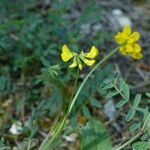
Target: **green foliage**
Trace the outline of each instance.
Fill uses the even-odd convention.
[[[90,101],[91,106],[101,109],[99,108],[102,108],[102,106],[101,102],[94,98],[91,98]]]
[[[141,95],[139,94],[137,94],[133,102],[133,104],[132,108],[131,108],[126,116],[126,120],[129,121],[133,119],[135,115],[136,111],[138,108],[138,106],[141,100]]]
[[[126,121],[130,121],[134,118],[136,111],[135,109],[131,108],[127,114],[126,117]]]
[[[28,112],[32,112],[32,107],[35,103],[41,103],[43,102],[51,96],[50,94],[46,98],[39,94],[46,88],[47,84],[51,86],[57,86],[62,89],[64,82],[70,82],[74,79],[75,73],[70,74],[69,70],[66,74],[66,67],[60,71],[59,77],[58,74],[59,66],[53,64],[59,64],[62,69],[60,58],[61,48],[63,44],[68,43],[73,48],[77,51],[81,42],[85,51],[86,51],[87,45],[82,43],[89,41],[89,45],[93,45],[95,42],[97,46],[103,44],[104,40],[101,36],[101,34],[104,34],[104,31],[100,31],[95,32],[96,37],[91,38],[87,39],[87,35],[81,32],[81,26],[84,24],[95,24],[99,22],[101,18],[97,14],[101,14],[101,8],[95,3],[89,3],[85,4],[83,8],[79,11],[72,7],[78,3],[71,0],[66,0],[62,2],[58,1],[51,1],[50,3],[42,2],[34,0],[20,1],[16,1],[2,0],[0,3],[1,10],[0,11],[0,68],[0,90],[1,96],[8,96],[12,93],[16,93],[23,97],[24,93],[22,89],[26,83],[32,86],[25,89],[26,97],[25,106],[28,105]],[[108,39],[111,37],[106,33],[104,39]],[[18,87],[16,83],[21,82],[22,87]],[[74,11],[80,14],[73,17]],[[64,79],[62,82],[60,79],[60,75]],[[99,42],[96,40],[99,39]]]
[[[88,51],[87,47],[94,45],[98,47],[104,47],[106,42],[112,38],[111,34],[101,30],[95,30],[91,27],[100,23],[102,9],[95,0],[91,2],[67,0],[58,1],[58,0],[45,1],[27,0],[18,1],[6,0],[1,0],[0,3],[0,84],[0,125],[1,129],[0,134],[2,135],[6,134],[6,139],[2,138],[0,141],[0,149],[7,150],[14,148],[9,146],[22,142],[27,146],[27,141],[35,137],[38,138],[41,133],[40,126],[44,132],[47,132],[52,125],[53,122],[57,121],[56,116],[60,117],[67,109],[70,102],[70,98],[73,82],[76,76],[76,71],[68,69],[68,65],[62,65],[60,56],[62,44],[66,44],[77,52],[80,46],[85,52]],[[143,95],[137,94],[134,99],[127,83],[121,78],[113,74],[114,69],[111,64],[99,69],[97,69],[87,82],[80,94],[70,117],[71,123],[75,130],[78,123],[78,118],[83,115],[89,122],[84,126],[79,129],[83,129],[83,135],[81,149],[86,150],[89,148],[92,150],[106,149],[111,149],[112,147],[108,133],[101,122],[93,119],[93,109],[98,111],[103,108],[101,100],[104,100],[103,96],[107,99],[113,98],[120,100],[116,102],[116,108],[120,108],[126,105],[129,109],[125,116],[126,121],[132,121],[130,131],[134,132],[136,130],[140,129],[149,112],[149,106],[141,105]],[[9,138],[9,130],[14,121],[20,120],[23,124],[23,132],[20,137],[12,142]],[[143,137],[144,140],[133,144],[133,148],[137,150],[147,148],[147,142],[145,142],[149,136],[147,133],[147,136]],[[87,71],[89,71],[86,67],[79,79],[79,85],[83,80]],[[146,93],[145,95],[149,100],[150,96],[150,93]],[[38,148],[39,144],[36,144],[35,148]],[[80,6],[80,2],[85,4]]]
[[[5,140],[6,139],[2,138],[0,140],[0,150],[10,150],[12,149],[8,146],[6,146],[5,141]]]
[[[10,81],[9,78],[2,76],[0,76],[0,96],[5,95],[11,91],[11,88],[12,86]]]
[[[53,66],[48,68],[48,71],[51,77],[54,78],[54,76],[58,76],[58,72],[60,69],[59,65],[55,65]]]
[[[89,33],[84,32],[82,26],[87,25],[91,26],[98,23],[101,19],[101,8],[97,5],[96,1],[87,3],[79,9],[73,6],[79,5],[77,1],[70,0],[58,1],[53,0],[51,1],[39,1],[33,0],[19,1],[1,0],[0,3],[0,67],[0,104],[7,103],[7,99],[11,99],[12,103],[7,106],[9,108],[0,108],[0,115],[5,114],[5,119],[1,118],[0,120],[1,134],[5,133],[6,125],[7,127],[8,131],[14,120],[21,120],[23,124],[35,121],[34,122],[36,127],[41,126],[42,122],[47,127],[52,125],[44,123],[48,120],[49,122],[62,111],[67,109],[67,104],[70,96],[69,89],[77,73],[71,70],[67,70],[67,66],[62,65],[60,58],[61,48],[63,44],[68,44],[69,47],[75,49],[75,51],[79,51],[79,45],[82,45],[82,49],[86,52],[88,47],[95,44],[98,47],[111,38],[109,33],[100,30],[96,31],[92,29]],[[30,137],[32,132],[34,133],[31,126],[24,129],[25,135],[21,135],[25,138]],[[100,107],[100,102],[95,99],[91,104],[93,107]],[[34,107],[36,116],[31,117],[32,112]],[[9,110],[13,111],[13,113],[4,113]],[[32,135],[36,136],[36,132]],[[66,87],[67,83],[70,86]]]
[[[131,131],[129,132],[133,132],[140,128],[142,124],[141,122],[137,122],[139,123],[134,123],[130,126],[129,130]]]
[[[146,97],[147,95],[150,99],[150,93],[146,93]]]
[[[111,150],[112,148],[111,140],[109,135],[104,125],[98,120],[93,119],[89,121],[83,129],[83,136],[81,146],[81,150]]]
[[[52,94],[50,97],[42,101],[38,107],[37,112],[39,112],[38,115],[42,117],[43,115],[41,114],[47,114],[47,116],[53,116],[55,115],[61,110],[62,106],[62,96],[61,96],[62,94],[60,90],[60,89],[57,88],[56,90],[55,88]]]
[[[26,134],[28,130],[29,132],[29,138],[33,138],[38,130],[38,127],[36,126],[36,122],[35,124],[37,117],[36,119],[35,108],[33,108],[32,111],[31,115],[28,120],[26,126],[24,127],[24,131]]]
[[[75,118],[82,113],[84,116],[89,119],[90,118],[88,114],[90,114],[90,111],[87,107],[91,106],[92,107],[99,110],[100,109],[102,108],[102,105],[100,100],[95,97],[99,92],[103,92],[104,91],[99,91],[99,86],[100,84],[103,85],[106,78],[113,79],[114,77],[113,72],[112,74],[113,66],[111,65],[109,65],[97,70],[96,71],[93,75],[93,77],[88,80],[85,87],[87,88],[83,88],[78,98],[75,106],[74,107],[74,111],[78,112],[78,114],[74,113],[73,113],[72,117]],[[85,114],[85,110],[86,108],[86,112]],[[82,112],[81,111],[82,109]]]
[[[148,142],[140,141],[135,143],[132,145],[132,148],[135,150],[148,150],[150,147],[150,143]]]
[[[117,96],[117,97],[120,96],[121,98],[121,100],[120,101],[116,103],[116,108],[120,108],[124,106],[125,105],[129,104],[129,108],[130,107],[126,115],[125,114],[125,119],[127,122],[130,121],[134,120],[135,117],[138,112],[142,113],[141,114],[140,117],[142,118],[138,119],[138,122],[133,122],[130,127],[129,129],[132,133],[133,132],[136,130],[140,129],[141,126],[143,122],[144,122],[148,115],[149,111],[148,112],[148,107],[144,108],[140,107],[139,105],[141,101],[142,97],[141,94],[137,94],[134,99],[133,101],[133,105],[132,103],[131,105],[130,98],[131,93],[128,85],[122,78],[118,77],[111,80],[106,80],[104,85],[100,86],[101,87],[99,88],[104,90],[106,94],[104,94],[107,99]]]
[[[103,90],[107,92],[106,93],[105,95],[107,99],[111,98],[115,96],[120,95],[123,99],[120,100],[116,105],[117,108],[119,108],[126,104],[129,100],[130,96],[130,92],[128,84],[126,84],[124,80],[121,78],[118,79],[118,77],[112,80],[111,79],[107,80],[106,80],[104,85],[100,86],[100,90],[101,89]]]
[[[82,109],[83,114],[86,118],[91,119],[92,118],[90,112],[87,107],[83,106]]]

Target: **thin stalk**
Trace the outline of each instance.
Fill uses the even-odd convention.
[[[121,150],[133,142],[137,139],[148,129],[150,128],[145,129],[145,128],[150,117],[150,115],[149,113],[140,131],[133,137],[128,141],[124,143],[124,144],[114,150]]]
[[[143,125],[141,130],[144,130],[150,118],[150,113],[149,113]]]
[[[51,145],[55,139],[57,139],[59,135],[63,129],[66,122],[67,117],[69,116],[77,99],[77,98],[79,95],[82,89],[89,78],[96,69],[106,61],[118,51],[118,50],[122,45],[118,47],[113,50],[107,55],[98,63],[94,66],[94,67],[87,75],[81,84],[76,93],[71,103],[70,102],[70,107],[69,105],[68,110],[65,116],[64,117],[63,121],[60,123],[55,134],[52,138],[53,139],[46,138],[46,142],[45,139],[41,146],[40,150],[50,150],[51,146]]]
[[[119,147],[114,150],[121,150],[130,144],[142,135],[144,133],[141,131],[139,132],[133,137],[128,141]]]
[[[121,95],[124,100],[126,100],[125,96],[123,95],[119,89],[115,86],[114,85],[115,90]]]
[[[121,47],[118,47],[112,51],[106,56],[98,63],[94,66],[94,67],[87,75],[81,84],[74,97],[71,104],[70,104],[67,114],[71,114],[69,113],[71,112],[74,105],[78,96],[80,93],[80,92],[88,79],[97,68],[101,65],[112,56],[114,55],[116,51],[119,51],[117,50]]]
[[[57,124],[53,131],[50,131],[49,133],[43,142],[40,149],[42,148],[43,149],[48,150],[46,149],[50,146],[46,146],[49,145],[50,145],[56,141],[57,136],[59,136],[59,135],[63,129],[64,125],[65,127],[66,120],[68,115],[65,114],[64,116],[60,121],[58,125]],[[77,69],[76,77],[75,80],[72,93],[71,94],[70,101],[72,101],[73,97],[74,96],[78,81],[79,75],[79,69]],[[47,142],[50,137],[51,139],[50,138],[49,142],[47,145]]]
[[[74,96],[77,85],[79,76],[79,69],[77,69],[76,78],[74,84],[73,91],[72,91],[70,100],[72,101],[72,100]]]
[[[47,142],[49,139],[52,141],[53,138],[54,138],[57,132],[57,133],[59,128],[59,129],[63,121],[64,117],[60,119],[59,123],[53,128],[53,130],[50,130],[50,131],[42,143],[39,149],[39,150],[44,150],[44,147],[47,145]],[[51,139],[50,138],[51,138]],[[46,150],[47,150],[47,149]],[[49,150],[49,149],[48,150]]]
[[[29,138],[29,140],[27,150],[30,150],[31,142],[31,138]]]
[[[59,137],[59,136],[61,133],[66,123],[67,117],[67,116],[66,114],[62,121],[59,125],[57,129],[55,131],[54,135],[51,136],[51,139],[47,139],[44,143],[45,144],[41,144],[44,146],[40,147],[40,149],[38,150],[52,150],[53,147],[55,143]]]

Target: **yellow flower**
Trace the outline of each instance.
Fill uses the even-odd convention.
[[[67,46],[68,45],[64,45],[62,48],[62,52],[61,57],[64,62],[66,62],[70,60],[73,56],[73,54]]]
[[[124,28],[122,32],[118,32],[116,36],[115,35],[115,39],[118,44],[122,44],[122,43],[126,42],[131,33],[131,28],[128,26],[124,27]]]
[[[137,59],[141,59],[143,57],[141,53],[141,46],[138,44],[137,43],[138,39],[139,41],[140,35],[138,32],[133,32],[132,34],[131,29],[131,27],[129,26],[125,26],[127,27],[124,27],[123,31],[118,33],[117,34],[115,37],[115,41],[119,44],[124,44],[122,43],[126,44],[122,46],[119,48],[120,53],[122,53],[124,55],[130,55],[132,58]]]
[[[127,41],[127,43],[131,44],[137,42],[139,40],[140,36],[141,35],[137,32],[133,32],[129,37]]]
[[[94,46],[93,45],[90,51],[91,52],[85,53],[85,57],[89,58],[93,58],[97,57],[98,53],[99,53],[98,49]]]
[[[139,44],[135,43],[133,44],[128,44],[123,46],[119,49],[120,53],[122,53],[124,55],[129,55],[133,58],[136,59],[140,59],[144,56],[141,54],[141,48]]]
[[[122,43],[126,42],[131,44],[137,42],[139,40],[140,36],[141,35],[137,32],[135,32],[131,33],[131,27],[129,26],[125,26],[127,27],[124,27],[123,31],[118,33],[115,37],[115,39],[118,44],[122,44]]]
[[[76,53],[71,51],[67,46],[68,45],[64,45],[62,48],[62,50],[61,57],[64,62],[66,62],[70,60],[71,59],[73,59],[73,61],[71,65],[69,65],[69,69],[70,68],[78,67],[81,71],[82,69],[82,63],[83,61],[86,65],[91,66],[95,63],[95,59],[99,53],[98,49],[94,46],[93,45],[90,51],[91,52],[85,53],[83,51],[79,54]]]
[[[91,66],[95,63],[95,60],[93,60],[83,59],[83,61],[86,65]]]

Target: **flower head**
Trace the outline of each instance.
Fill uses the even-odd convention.
[[[131,29],[131,27],[129,26],[125,26],[127,27],[124,27],[123,31],[116,34],[115,39],[115,40],[118,44],[122,44],[125,43],[124,45],[120,47],[119,51],[124,55],[129,55],[133,58],[136,59],[140,59],[144,56],[141,53],[141,46],[137,43],[140,37],[140,36],[139,32],[133,32],[132,34]]]
[[[93,45],[90,51],[91,52],[85,53],[83,51],[79,54],[76,53],[71,51],[67,46],[68,45],[64,45],[62,48],[62,50],[61,57],[64,62],[68,62],[71,58],[73,60],[72,64],[68,67],[70,68],[79,67],[80,70],[82,70],[82,63],[83,61],[86,65],[91,66],[95,63],[95,59],[99,53],[98,49],[94,46]]]

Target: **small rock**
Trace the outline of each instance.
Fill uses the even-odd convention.
[[[130,18],[128,16],[124,15],[122,11],[118,9],[114,9],[112,12],[113,17],[118,23],[120,27],[118,27],[118,30],[121,26],[121,28],[125,26],[129,26],[127,25],[132,26],[132,22]]]
[[[22,123],[18,121],[14,124],[13,124],[9,130],[12,134],[16,135],[20,135],[22,130],[23,130],[22,125]]]
[[[67,141],[67,142],[71,142],[72,143],[76,141],[77,135],[75,132],[74,134],[68,135],[70,136],[64,135],[63,134],[63,139]]]
[[[113,100],[108,100],[108,101],[104,106],[104,112],[107,117],[111,120],[114,120],[116,116],[116,109],[114,105]]]

